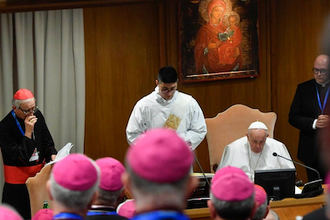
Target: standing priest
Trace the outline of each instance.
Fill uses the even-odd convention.
[[[2,202],[9,204],[15,208],[22,215],[24,219],[30,219],[31,217],[29,194],[25,183],[28,178],[36,175],[42,168],[46,162],[55,159],[57,152],[54,147],[54,143],[43,116],[36,106],[36,101],[32,92],[27,89],[20,89],[15,94],[12,101],[12,109],[0,123],[0,143],[4,166],[5,185],[4,183]]]
[[[156,82],[156,87],[154,91],[137,102],[131,114],[126,130],[127,140],[130,145],[135,139],[148,130],[156,128],[168,128],[176,131],[178,135],[186,141],[191,149],[194,150],[203,140],[206,134],[206,126],[204,116],[202,110],[196,100],[191,96],[181,92],[177,91],[178,81],[177,71],[171,66],[167,66],[160,68]]]

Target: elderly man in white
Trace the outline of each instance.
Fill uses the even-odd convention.
[[[268,137],[268,129],[266,125],[260,121],[256,121],[251,124],[248,129],[248,133],[243,137],[233,142],[225,147],[218,169],[220,169],[226,166],[234,166],[239,168],[243,170],[249,177],[254,182],[254,171],[257,170],[278,169],[291,168],[295,168],[293,162],[284,159],[280,157],[273,156],[274,151],[275,152],[283,157],[287,158],[291,160],[291,157],[285,145],[282,143],[274,139]]]

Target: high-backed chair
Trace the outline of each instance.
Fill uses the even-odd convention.
[[[269,137],[273,138],[274,129],[277,117],[276,113],[272,112],[265,113],[260,111],[241,104],[237,104],[232,106],[223,112],[219,113],[213,118],[206,118],[207,132],[206,137],[208,146],[211,171],[215,172],[220,162],[224,148],[229,144],[234,141],[246,135],[249,125],[253,122],[258,120],[264,123],[268,128]]]
[[[36,174],[36,176],[28,178],[26,182],[26,183],[30,198],[31,216],[35,216],[33,215],[39,210],[43,208],[43,202],[47,200],[50,207],[51,209],[52,205],[52,204],[49,198],[46,188],[46,183],[48,180],[50,176],[51,170],[53,165],[47,165],[42,168],[40,172]]]

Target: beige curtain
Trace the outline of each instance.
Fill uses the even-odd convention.
[[[20,88],[28,88],[33,92],[37,100],[37,105],[44,115],[48,126],[54,140],[56,149],[59,150],[68,142],[75,144],[70,153],[76,152],[83,153],[84,139],[85,95],[85,77],[84,44],[83,13],[83,9],[74,9],[72,10],[64,10],[2,14],[0,16],[0,98],[1,102],[0,109],[0,121],[11,109],[11,100],[15,92]],[[4,181],[2,163],[1,161],[0,190],[0,195],[2,195],[2,189]]]

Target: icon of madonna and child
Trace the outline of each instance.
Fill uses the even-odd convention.
[[[222,72],[237,71],[242,68],[242,52],[241,47],[242,37],[242,33],[239,27],[240,18],[239,14],[231,10],[232,5],[227,2],[226,4],[224,0],[207,0],[201,2],[199,6],[199,12],[205,21],[206,23],[201,27],[197,33],[196,38],[194,52],[196,71],[204,74]]]

